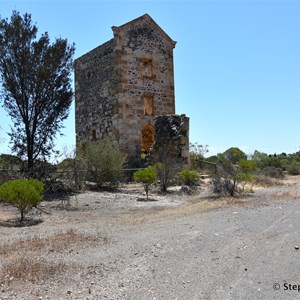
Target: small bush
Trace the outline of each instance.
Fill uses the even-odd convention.
[[[287,170],[290,175],[300,175],[300,164],[296,162],[292,162],[288,167]]]
[[[154,166],[160,184],[160,188],[162,192],[166,192],[168,187],[169,186],[171,181],[174,177],[174,168],[172,164],[157,162]]]
[[[254,176],[254,184],[265,187],[274,186],[283,185],[282,181],[278,179],[269,177],[261,174],[257,174],[259,175]]]
[[[16,156],[7,154],[1,154],[0,157],[0,169],[9,170],[18,169],[20,168],[22,164],[22,160]]]
[[[240,193],[240,190],[238,186],[236,181],[228,178],[224,178],[218,177],[217,176],[212,179],[213,187],[213,189],[214,193],[218,194],[218,195],[234,197],[237,193]]]
[[[199,174],[195,171],[189,170],[183,170],[178,174],[180,179],[185,185],[190,186],[196,185],[197,182],[199,178]]]
[[[283,170],[280,168],[279,168],[272,166],[268,166],[263,169],[263,173],[266,177],[267,176],[278,179],[282,179],[284,176]]]
[[[147,200],[148,202],[148,196],[149,190],[151,185],[155,183],[157,179],[157,176],[155,170],[152,166],[150,166],[145,169],[143,169],[139,170],[134,173],[134,181],[142,184],[146,193]]]
[[[205,154],[209,152],[208,147],[208,145],[200,145],[197,143],[190,143],[189,146],[189,150],[191,169],[196,171],[200,171],[200,168],[203,168],[203,163]]]
[[[44,187],[43,183],[35,179],[19,179],[7,182],[0,186],[0,199],[10,204],[18,209],[21,215],[20,222],[22,222],[26,214],[43,199]]]
[[[237,166],[233,164],[230,160],[226,158],[223,154],[219,154],[217,157],[218,161],[216,170],[215,171],[212,175],[212,180],[214,193],[225,196],[229,196],[233,197],[240,193],[240,188],[239,190],[238,182],[236,177],[239,171]]]
[[[236,181],[239,183],[241,192],[245,192],[246,190],[254,192],[253,191],[252,186],[254,182],[254,176],[253,174],[245,173],[238,173],[236,176]],[[246,189],[246,187],[247,186],[250,188]]]
[[[244,160],[246,159],[241,159],[238,164],[234,164],[227,158],[222,154],[217,155],[218,161],[216,171],[213,175],[213,179],[212,181],[215,193],[221,195],[233,197],[241,194],[245,192],[245,188],[247,184],[252,184],[254,175],[252,173],[256,170],[256,166],[255,162]]]
[[[87,179],[89,181],[95,182],[100,187],[102,186],[117,187],[123,176],[123,170],[125,162],[126,157],[121,152],[118,146],[112,143],[109,138],[105,138],[99,141],[88,142],[85,147],[83,155],[83,167],[86,171]]]

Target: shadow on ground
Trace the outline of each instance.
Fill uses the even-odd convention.
[[[157,199],[149,198],[148,199],[144,198],[139,198],[135,201],[144,202],[154,202],[159,201]]]
[[[37,225],[43,222],[43,220],[41,219],[25,218],[21,223],[20,220],[21,219],[15,218],[14,219],[10,219],[2,221],[0,221],[0,226],[3,227],[29,227]]]

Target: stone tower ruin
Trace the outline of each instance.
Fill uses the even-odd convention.
[[[112,26],[113,38],[75,60],[75,102],[76,124],[76,144],[90,140],[97,140],[107,136],[118,142],[122,150],[129,159],[143,156],[149,152],[156,139],[155,121],[158,116],[175,115],[173,51],[176,44],[158,25],[149,15],[147,14],[118,27]],[[182,119],[188,128],[188,119],[183,114]],[[187,145],[181,145],[181,147],[188,147],[188,138]],[[180,139],[177,140],[180,148]],[[188,137],[188,130],[185,131]]]

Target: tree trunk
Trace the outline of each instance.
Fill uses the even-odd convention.
[[[23,221],[25,216],[24,211],[22,208],[20,211],[21,214],[20,223],[24,222]]]
[[[30,122],[27,117],[27,119],[23,122],[25,122],[26,138],[27,145],[27,171],[29,174],[32,169],[33,165],[33,151],[32,138],[32,134],[30,130]]]
[[[146,201],[148,201],[148,197],[149,187],[147,184],[145,188],[146,196]]]

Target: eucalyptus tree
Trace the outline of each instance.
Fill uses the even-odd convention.
[[[73,57],[75,49],[74,44],[69,45],[67,39],[57,38],[52,43],[47,32],[38,36],[38,27],[32,23],[31,14],[27,13],[20,15],[18,11],[13,11],[10,19],[0,19],[0,56],[1,90],[0,99],[3,106],[12,120],[13,125],[9,134],[11,139],[12,151],[27,161],[27,170],[32,170],[35,160],[47,157],[53,152],[55,136],[63,127],[63,122],[68,116],[73,97],[71,74],[73,69]]]

